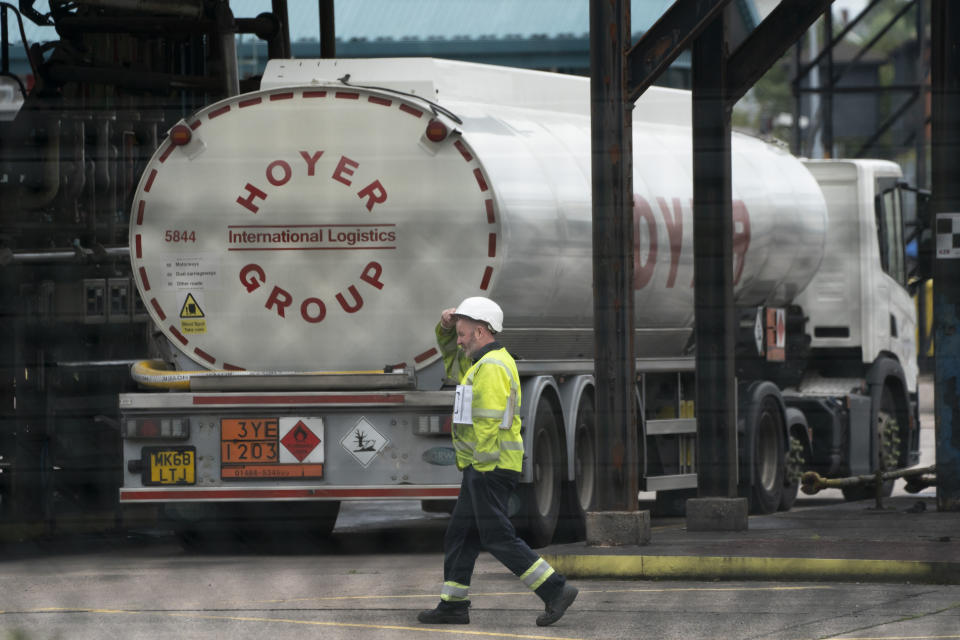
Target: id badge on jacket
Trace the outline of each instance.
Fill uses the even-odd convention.
[[[456,387],[453,414],[453,422],[459,424],[472,424],[473,420],[472,413],[473,390],[471,385],[459,385]]]

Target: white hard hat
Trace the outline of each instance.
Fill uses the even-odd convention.
[[[493,301],[484,297],[470,297],[463,300],[453,314],[474,320],[487,323],[492,331],[495,333],[501,332],[503,328],[503,313],[501,307]]]

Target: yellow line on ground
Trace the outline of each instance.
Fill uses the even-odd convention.
[[[927,636],[889,636],[867,637],[842,637],[827,638],[823,640],[955,640],[960,639],[960,635],[929,635]]]
[[[545,554],[544,558],[558,571],[570,577],[653,578],[661,579],[700,578],[738,579],[746,576],[779,580],[789,577],[800,577],[824,579],[841,577],[898,579],[906,581],[943,581],[941,576],[952,576],[955,580],[960,572],[960,563],[850,559],[732,557],[712,556],[687,556],[551,555]]]
[[[584,640],[579,638],[562,638],[555,636],[530,635],[495,632],[474,631],[459,629],[436,628],[425,626],[380,625],[374,624],[318,621],[277,618],[248,617],[236,616],[216,616],[206,615],[169,613],[170,616],[191,618],[253,622],[271,622],[314,626],[389,630],[402,630],[415,632],[419,634],[432,633],[441,633],[478,636],[522,639],[527,640]]]
[[[505,638],[524,640],[584,640],[580,638],[576,638],[468,630],[460,628],[440,628],[425,626],[384,625],[364,623],[339,622],[246,616],[215,615],[190,612],[156,611],[145,611],[114,609],[48,607],[16,612],[12,611],[0,612],[4,614],[23,613],[53,613],[57,612],[106,614],[149,615],[196,619],[289,624],[328,627],[411,631],[419,634],[436,633],[458,634],[462,636],[475,636]]]
[[[590,589],[580,588],[579,593],[584,594],[627,593],[689,592],[702,591],[708,592],[725,591],[787,591],[810,590],[829,590],[835,587],[819,586],[776,586],[754,587],[692,587],[652,588],[604,589]],[[388,594],[372,595],[318,596],[311,597],[279,599],[244,601],[245,605],[262,604],[276,604],[302,602],[340,601],[355,600],[378,600],[428,598],[438,598],[437,592],[427,594],[408,594],[392,595]],[[472,599],[482,597],[509,597],[530,595],[530,591],[517,591],[513,592],[474,592],[470,594]]]

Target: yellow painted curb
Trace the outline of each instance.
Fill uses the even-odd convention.
[[[960,563],[927,562],[890,560],[690,556],[590,555],[544,554],[544,558],[559,572],[575,578],[610,577],[653,579],[787,579],[829,581],[909,582],[944,584],[960,584]]]

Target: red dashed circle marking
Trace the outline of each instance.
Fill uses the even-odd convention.
[[[488,186],[480,168],[476,168],[473,173],[479,186],[481,191],[488,191]]]
[[[401,102],[400,110],[413,116],[420,119],[423,115],[423,111],[417,109]]]
[[[164,152],[159,159],[161,163],[165,162],[165,161],[173,151],[175,147],[171,142],[166,148]]]
[[[156,169],[152,169],[144,189],[145,192],[149,192],[153,184],[158,172]]]
[[[463,141],[458,139],[453,144],[466,162],[472,163],[475,159]],[[477,167],[472,170],[481,193],[488,191],[489,187],[481,169]],[[399,110],[416,118],[421,118],[425,112],[400,101],[398,106]],[[325,98],[328,92],[324,90],[303,90],[299,95],[305,99]],[[415,357],[414,361],[418,365],[436,356],[438,352],[436,348],[431,348]],[[395,101],[370,94],[367,102],[386,107],[391,107]],[[236,101],[238,109],[262,104],[262,96]],[[486,266],[480,285],[481,290],[487,290],[492,278],[493,266]],[[486,199],[484,203],[488,224],[495,224],[493,199]],[[231,103],[208,112],[207,117],[212,120],[231,111]],[[488,235],[488,257],[492,258],[496,256],[496,239],[497,235],[494,231]],[[172,325],[168,325],[169,332],[185,347],[190,341]],[[150,302],[160,321],[165,321],[166,315],[157,299],[152,297]],[[211,364],[216,363],[216,358],[196,346],[193,353]],[[333,95],[339,99],[360,100],[360,93],[339,91]],[[268,95],[271,101],[285,100],[294,98],[294,92],[284,92]],[[142,225],[145,211],[145,200],[141,199],[138,203],[137,216],[137,225]],[[150,291],[150,285],[145,268],[141,265],[139,272],[144,291]],[[143,191],[149,193],[158,173],[157,169],[152,169]],[[162,163],[169,157],[175,146],[171,142],[158,159]],[[141,234],[136,234],[136,254],[138,259],[142,259]],[[239,366],[224,362],[223,369],[227,370],[242,371],[247,369]],[[189,124],[190,130],[197,130],[203,123],[199,118]],[[393,366],[398,370],[407,367],[405,362]]]
[[[160,321],[163,321],[167,318],[156,298],[151,298],[151,304],[155,310],[158,314]]]
[[[212,111],[208,115],[208,119],[213,119],[227,113],[231,110],[231,105],[227,104]]]
[[[184,345],[188,345],[188,339],[180,333],[180,331],[176,329],[172,324],[168,328],[173,335]]]
[[[493,267],[487,266],[484,273],[481,283],[480,288],[483,290],[487,290],[493,271]]]
[[[141,266],[139,269],[139,272],[144,289],[144,291],[150,291],[150,286],[149,282],[145,268]]]
[[[138,233],[135,237],[135,251],[137,260],[142,258],[142,236]]]
[[[437,348],[432,348],[420,354],[414,358],[415,363],[420,364],[426,360],[432,357],[438,353]]]
[[[461,140],[457,140],[454,144],[455,148],[459,151],[465,160],[465,161],[470,162],[473,160],[473,156],[469,152]]]

